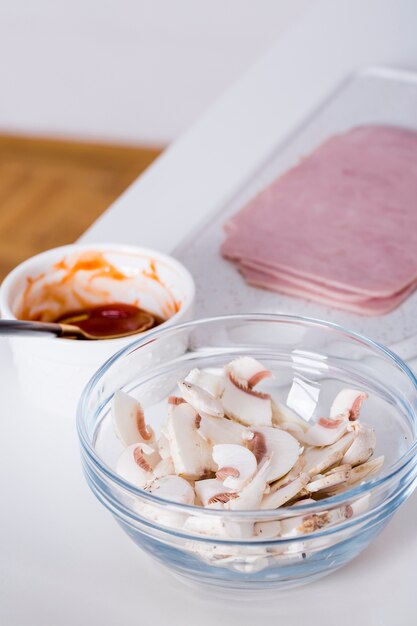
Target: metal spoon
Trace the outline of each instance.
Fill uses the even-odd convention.
[[[8,336],[15,335],[40,337],[43,335],[50,335],[58,337],[72,339],[93,340],[112,339],[121,338],[136,334],[147,330],[153,326],[154,320],[153,316],[149,314],[150,315],[145,317],[142,325],[134,330],[118,334],[102,336],[91,335],[77,326],[63,323],[55,323],[9,320],[0,320],[0,336]]]

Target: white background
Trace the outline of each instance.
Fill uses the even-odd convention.
[[[220,93],[262,52],[281,36],[315,0],[0,0],[0,130],[105,138],[130,142],[167,143],[183,132]]]

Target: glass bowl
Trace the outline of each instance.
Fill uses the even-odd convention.
[[[371,340],[333,324],[301,317],[278,315],[235,315],[201,320],[154,331],[120,351],[103,365],[86,387],[79,403],[77,419],[84,473],[91,489],[135,543],[174,573],[191,582],[238,590],[285,588],[305,583],[330,573],[355,557],[374,539],[413,490],[417,471],[416,441],[417,381],[410,369],[394,354]],[[346,492],[314,503],[272,510],[236,511],[215,510],[173,503],[134,486],[117,475],[113,468],[123,448],[113,432],[110,415],[110,402],[115,391],[120,388],[138,398],[143,405],[148,422],[158,434],[165,413],[167,396],[175,391],[177,382],[195,367],[216,370],[240,355],[251,355],[274,372],[268,390],[276,399],[309,420],[326,414],[333,398],[343,387],[361,388],[370,395],[362,408],[361,419],[375,428],[377,440],[375,456],[384,455],[385,461],[379,474]],[[301,534],[296,530],[304,520],[311,520],[311,531]]]

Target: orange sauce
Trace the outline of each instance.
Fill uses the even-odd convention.
[[[158,274],[156,269],[155,262],[151,259],[149,270],[144,270],[143,274],[149,278],[157,282],[166,289],[168,289],[166,285],[162,282]],[[181,309],[181,305],[172,295],[171,302],[167,302],[164,308],[163,313],[168,317],[176,313]]]
[[[99,277],[107,277],[116,280],[125,280],[130,277],[123,273],[106,259],[103,253],[99,252],[87,252],[79,256],[76,262],[68,266],[66,259],[63,259],[54,265],[53,269],[58,270],[65,270],[65,274],[59,283],[61,284],[68,282],[80,271],[94,271],[94,278]]]

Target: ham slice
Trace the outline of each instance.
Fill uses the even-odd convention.
[[[357,128],[330,139],[264,190],[225,225],[227,237],[222,247],[223,255],[239,263],[243,275],[250,283],[284,293],[307,298],[363,314],[380,315],[398,306],[417,286],[417,132],[396,127],[367,126]]]
[[[360,302],[367,298],[363,293],[358,293],[350,291],[329,287],[324,283],[307,279],[285,271],[280,271],[265,265],[247,260],[249,261],[241,261],[239,265],[243,275],[250,275],[242,270],[253,270],[269,276],[273,279],[282,280],[294,286],[294,288],[299,288],[300,293],[305,289],[329,299],[335,298],[335,299],[348,302]]]
[[[394,309],[406,299],[411,292],[415,290],[416,284],[414,283],[398,293],[386,298],[370,298],[357,301],[350,301],[324,295],[305,288],[301,288],[282,278],[278,278],[271,276],[264,272],[248,268],[240,267],[241,272],[248,284],[278,292],[288,295],[316,301],[329,306],[368,316],[385,314]]]

